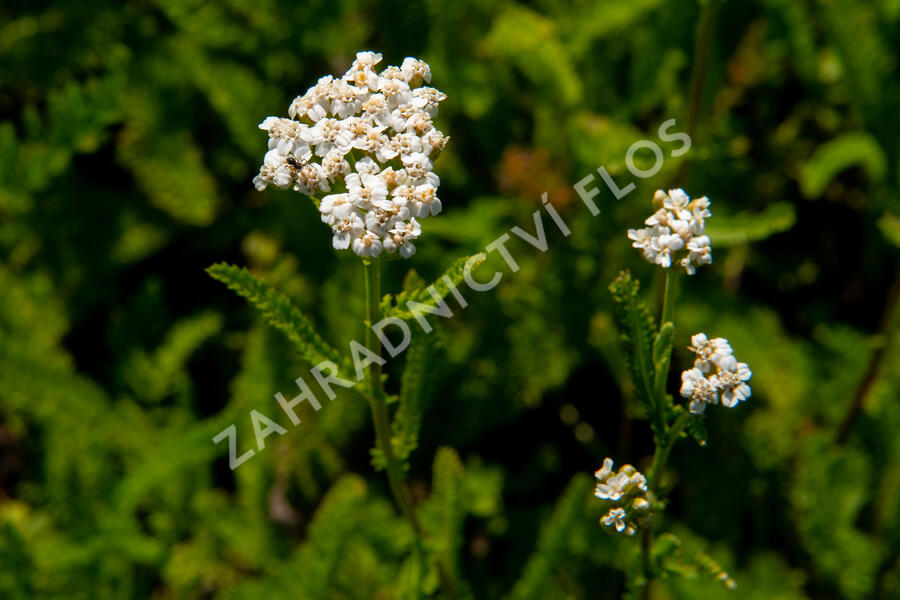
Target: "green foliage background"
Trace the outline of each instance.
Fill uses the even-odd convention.
[[[376,2],[359,0],[264,0],[100,2],[3,2],[0,15],[0,598],[336,598],[419,598],[435,594],[438,576],[414,548],[411,532],[392,505],[384,475],[371,469],[372,431],[364,401],[345,393],[316,413],[276,439],[233,474],[213,435],[236,422],[241,452],[253,446],[250,410],[279,415],[273,394],[292,395],[309,366],[288,339],[203,270],[222,261],[243,265],[295,304],[338,349],[360,334],[363,296],[358,258],[334,251],[310,201],[291,192],[255,192],[250,184],[266,147],[256,123],[286,107],[322,74],[342,72],[359,49],[381,50],[390,65],[411,54],[431,63],[434,85],[448,94],[438,125],[453,138],[437,165],[445,214],[429,222],[414,259],[388,265],[385,290],[397,292],[412,265],[427,282],[516,224],[529,231],[544,189],[574,231],[567,239],[553,232],[547,254],[516,241],[511,246],[522,268],[489,293],[469,295],[469,306],[409,350],[425,371],[403,373],[403,359],[388,365],[390,393],[401,379],[412,382],[397,442],[434,547],[473,598],[617,598],[637,542],[608,536],[589,476],[606,455],[644,466],[653,447],[615,330],[608,286],[620,268],[630,268],[650,302],[660,293],[659,274],[630,247],[624,232],[648,215],[652,190],[679,182],[691,195],[711,197],[714,263],[679,288],[674,372],[690,363],[684,347],[695,330],[726,338],[753,370],[753,399],[737,408],[709,411],[707,447],[679,443],[670,464],[674,492],[662,526],[678,536],[669,578],[653,586],[659,598],[899,598],[900,586],[900,354],[897,348],[900,130],[900,3],[896,0],[732,0],[718,3],[705,76],[694,47],[701,5],[690,0]],[[591,217],[570,186],[601,165],[626,184],[625,150],[670,118],[693,133],[694,146],[620,202],[603,193],[599,217]],[[737,592],[714,580],[719,564],[736,579]],[[691,77],[704,83],[691,124]]]

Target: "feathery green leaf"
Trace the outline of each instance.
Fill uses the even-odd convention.
[[[346,363],[339,353],[321,338],[305,315],[284,296],[243,268],[223,263],[218,263],[207,268],[207,272],[214,278],[224,283],[231,289],[250,301],[270,324],[284,333],[295,345],[304,359],[315,365],[327,360],[339,365]]]
[[[731,246],[766,239],[772,235],[786,231],[792,228],[796,221],[796,212],[792,205],[785,203],[775,203],[766,207],[761,213],[753,214],[742,213],[726,216],[718,215],[706,221],[706,233],[710,238],[713,248]]]
[[[557,503],[551,516],[541,529],[536,550],[529,559],[524,569],[523,574],[508,596],[509,600],[536,600],[545,597],[544,591],[552,581],[552,576],[568,557],[568,542],[573,530],[585,527],[584,521],[585,517],[584,512],[585,502],[591,498],[591,479],[580,473],[574,477]]]
[[[615,301],[615,317],[621,333],[621,338],[626,351],[627,361],[638,399],[645,405],[657,439],[663,439],[664,428],[659,411],[655,408],[656,388],[656,371],[653,359],[653,344],[656,337],[656,329],[655,322],[643,302],[638,298],[639,282],[631,277],[630,272],[624,271],[610,284],[609,289]]]
[[[484,252],[473,256],[462,257],[454,261],[446,271],[430,285],[426,287],[422,285],[414,289],[406,289],[395,296],[388,294],[384,296],[381,307],[383,316],[399,318],[405,320],[414,319],[414,315],[408,306],[408,302],[416,302],[433,308],[439,304],[436,298],[444,299],[450,292],[452,287],[456,287],[463,281],[467,271],[466,264],[469,263],[468,271],[478,267],[486,258]],[[434,296],[430,290],[434,290]]]

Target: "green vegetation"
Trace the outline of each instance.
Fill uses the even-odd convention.
[[[891,599],[900,596],[900,81],[900,3],[896,0],[571,0],[364,1],[62,2],[0,5],[0,599],[130,599],[617,598],[647,594],[656,599]],[[327,73],[343,73],[359,50],[379,50],[390,65],[414,55],[430,63],[434,85],[448,95],[435,122],[451,140],[435,165],[444,213],[429,219],[411,259],[385,260],[364,279],[357,255],[331,250],[331,234],[310,199],[291,191],[256,191],[251,183],[267,147],[258,125]],[[625,237],[648,215],[654,190],[675,187],[712,200],[708,231],[716,261],[690,277],[665,278]],[[690,334],[724,337],[753,370],[752,399],[687,422],[679,373],[691,367]],[[340,378],[355,378],[349,345],[379,315],[403,320],[414,333],[408,350],[365,374],[366,384],[296,406],[297,425],[281,410],[274,394],[295,397],[315,364],[330,360]],[[591,476],[607,455],[644,471],[666,504],[653,518],[652,543],[609,534]],[[546,253],[513,235],[507,244],[520,268],[515,273],[486,245],[515,226],[531,233],[544,191],[572,232],[567,237],[545,217]],[[651,179],[633,178],[624,159],[631,144],[644,138],[659,144],[666,161]],[[424,335],[409,300],[434,308],[442,297],[454,311],[451,319],[426,314],[435,331]],[[466,260],[478,265],[477,280],[502,272],[498,286],[477,294],[463,285]],[[593,173],[600,213],[593,217],[572,186]],[[253,457],[231,471],[228,444],[211,440],[235,424],[237,454]],[[693,140],[688,153],[658,130],[672,118]],[[616,201],[596,173],[600,166],[631,193]],[[263,448],[258,445],[252,413],[273,419]],[[459,285],[468,305],[461,309],[449,284]],[[652,154],[635,155],[638,168],[652,167]]]

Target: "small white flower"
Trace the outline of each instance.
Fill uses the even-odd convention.
[[[604,460],[602,464],[601,469],[597,470],[594,475],[599,481],[604,481],[609,478],[612,473],[614,463],[611,458],[607,457]]]
[[[360,237],[364,231],[364,225],[362,220],[356,212],[352,212],[345,216],[335,221],[332,226],[333,230],[333,247],[336,249],[346,249]]]
[[[326,118],[317,122],[315,126],[309,130],[311,139],[309,142],[315,144],[315,156],[324,157],[330,152],[336,149],[343,154],[347,154],[352,149],[350,132],[346,130],[342,122],[331,118]]]
[[[421,138],[411,133],[401,133],[394,136],[391,141],[390,147],[395,152],[394,157],[398,154],[404,157],[412,156],[423,152],[423,147]]]
[[[424,82],[429,84],[431,80],[431,73],[429,65],[423,61],[410,57],[406,57],[401,66],[401,71],[404,77],[412,87]]]
[[[681,264],[689,275],[695,274],[695,265],[712,264],[712,257],[710,243],[708,236],[703,235],[698,237],[693,237],[687,244],[688,255],[681,260]]]
[[[308,195],[312,195],[321,192],[326,192],[330,191],[330,185],[323,167],[318,163],[309,163],[298,170],[296,177],[295,190]]]
[[[708,339],[705,333],[701,332],[692,336],[691,341],[691,346],[687,347],[698,356],[694,366],[704,374],[709,372],[712,366],[717,365],[726,357],[732,355],[732,349],[727,340],[723,338]]]
[[[690,198],[681,188],[670,190],[663,201],[663,207],[673,213],[677,219],[684,219],[689,218],[688,206],[690,202]]]
[[[402,161],[408,175],[414,180],[418,180],[424,178],[427,172],[431,172],[433,166],[431,160],[423,153],[418,152],[402,156]]]
[[[410,103],[415,107],[424,110],[432,119],[437,113],[439,103],[446,99],[446,95],[436,89],[428,87],[422,87],[413,90],[412,95],[413,97]]]
[[[379,175],[380,168],[376,161],[367,156],[357,161],[355,165],[355,170],[358,174]]]
[[[595,489],[595,494],[598,498],[616,501],[635,490],[645,491],[647,490],[645,477],[630,465],[625,465],[620,468],[618,473],[614,475],[607,475],[604,480],[599,481]],[[594,475],[599,477],[600,471]]]
[[[602,523],[606,526],[615,527],[616,531],[621,532],[626,529],[625,519],[626,513],[624,509],[620,508],[613,508],[602,519]]]
[[[703,374],[698,368],[693,368],[682,373],[682,385],[679,393],[684,397],[690,399],[689,409],[691,413],[697,414],[701,414],[705,411],[707,404],[718,404],[718,397],[716,388]]]
[[[388,107],[392,109],[404,104],[408,103],[411,97],[411,92],[409,84],[402,79],[396,78],[385,78],[384,73],[382,73],[379,80],[378,89],[383,95],[387,102]]]
[[[405,258],[412,256],[415,252],[416,248],[412,241],[416,239],[421,233],[421,227],[414,217],[409,222],[401,221],[395,224],[389,231],[383,240],[384,248],[389,251],[399,250],[400,254]]]
[[[632,466],[627,464],[622,466],[617,472],[613,472],[613,462],[611,458],[605,458],[601,468],[595,472],[597,483],[595,490],[595,496],[608,501],[613,505],[607,514],[601,519],[601,523],[609,527],[613,527],[618,532],[629,536],[634,534],[639,526],[645,525],[649,516],[651,504],[647,496],[648,490],[645,477]]]
[[[354,212],[354,206],[350,195],[346,193],[325,196],[321,201],[319,208],[323,221],[330,224],[347,217]]]
[[[632,245],[634,248],[643,249],[648,248],[652,243],[654,236],[654,230],[650,227],[646,227],[639,229],[629,229],[627,235],[629,239],[634,240]]]
[[[415,194],[416,216],[423,218],[429,216],[434,216],[440,213],[442,209],[442,205],[440,200],[436,195],[435,187],[429,183],[415,187]]]
[[[450,138],[436,129],[433,128],[421,137],[423,149],[422,152],[433,159],[444,149]]]
[[[696,236],[704,235],[705,227],[705,218],[712,216],[708,208],[710,203],[706,196],[694,200],[690,203],[689,207],[691,211],[689,219],[689,226],[692,234]]]
[[[651,504],[646,498],[642,497],[636,497],[632,502],[632,507],[635,511],[643,513],[648,512],[651,508]]]
[[[672,254],[684,247],[684,241],[680,236],[673,234],[663,234],[655,237],[652,242],[651,247],[655,254],[655,262],[664,268],[668,268],[671,266]]]
[[[704,219],[710,215],[708,198],[704,197],[693,200],[681,189],[674,189],[667,192],[658,189],[654,194],[653,203],[657,210],[644,221],[647,227],[640,229],[629,229],[627,233],[633,247],[640,249],[647,260],[668,269],[677,258],[688,275],[694,275],[697,265],[711,264],[712,257],[709,237],[703,235],[705,224]],[[674,256],[680,251],[686,248],[688,253],[680,259]]]
[[[373,68],[382,60],[382,54],[373,52],[361,52],[356,54],[356,59],[347,72],[343,79],[351,83],[359,88],[367,88],[370,90],[376,90],[378,85],[378,77]]]
[[[693,413],[699,414],[704,411],[707,404],[718,404],[720,398],[723,405],[730,408],[751,397],[751,387],[745,383],[753,376],[748,364],[738,362],[733,355],[731,346],[725,338],[709,339],[703,332],[692,336],[692,345],[688,348],[697,355],[693,368],[682,373],[682,381],[681,396],[692,399],[688,409]],[[714,367],[716,372],[707,377],[707,375]]]
[[[391,112],[388,108],[388,104],[383,94],[377,93],[371,95],[363,102],[362,106],[363,116],[370,119],[380,127],[386,127],[390,126],[392,119]]]
[[[352,241],[352,249],[358,256],[367,256],[376,257],[382,252],[382,244],[377,234],[367,230],[364,234]]]
[[[752,378],[752,373],[746,363],[740,363],[732,356],[726,356],[718,365],[718,372],[710,378],[710,383],[722,392],[722,404],[730,408],[747,399],[751,396],[751,389],[745,382]]]
[[[346,178],[346,183],[351,200],[357,207],[366,210],[374,208],[387,208],[391,205],[386,202],[388,191],[385,182],[380,178],[375,175],[367,173],[351,173]]]

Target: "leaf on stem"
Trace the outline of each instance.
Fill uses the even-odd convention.
[[[735,215],[716,215],[715,219],[710,219],[707,223],[706,233],[709,237],[714,248],[732,246],[765,239],[775,234],[783,232],[792,228],[796,221],[796,209],[789,203],[775,203],[769,205],[760,213],[752,214],[743,212]]]
[[[636,397],[644,404],[651,419],[651,425],[657,439],[663,439],[664,429],[661,412],[656,407],[657,390],[656,385],[656,369],[653,358],[656,335],[656,324],[647,308],[638,297],[639,283],[636,279],[632,279],[629,272],[624,271],[610,284],[609,289],[615,301],[615,317],[620,331],[629,369],[635,388]]]
[[[455,450],[448,447],[441,447],[436,454],[433,470],[432,495],[422,507],[422,515],[426,522],[426,528],[429,534],[428,545],[437,557],[447,568],[458,589],[463,584],[459,576],[459,556],[463,541],[463,522],[466,512],[463,481],[464,468]]]
[[[434,353],[435,335],[429,336],[418,336],[412,341],[407,353],[407,360],[401,381],[401,391],[399,397],[399,405],[392,424],[394,451],[398,461],[405,461],[418,445],[422,417],[430,398],[432,378],[428,377],[429,366]]]
[[[675,328],[673,322],[666,322],[662,326],[653,343],[653,358],[655,373],[655,386],[657,397],[666,414],[672,410],[673,404],[671,397],[666,392],[666,386],[669,370],[670,361],[674,338]]]
[[[284,333],[297,348],[303,358],[313,365],[329,360],[339,366],[347,363],[337,350],[328,345],[316,331],[306,316],[286,297],[273,288],[269,284],[253,275],[243,268],[223,263],[218,263],[207,268],[207,273],[215,279],[223,283],[253,304],[270,324]]]
[[[482,263],[487,256],[483,253],[471,256],[462,257],[453,262],[447,270],[429,286],[425,286],[420,277],[413,272],[407,278],[403,291],[395,295],[388,294],[384,296],[381,306],[383,317],[392,317],[408,320],[414,318],[414,314],[407,303],[413,302],[434,308],[457,286],[464,280],[466,274]],[[419,284],[415,287],[410,287],[415,283]]]
[[[687,431],[697,442],[701,447],[705,447],[707,444],[707,432],[703,417],[700,415],[696,415],[689,423],[687,427]]]
[[[585,503],[591,496],[592,480],[580,473],[574,477],[557,503],[553,513],[541,529],[535,552],[529,559],[520,578],[509,595],[509,600],[536,600],[546,598],[554,580],[553,576],[571,555],[571,538],[576,531],[585,531]]]

